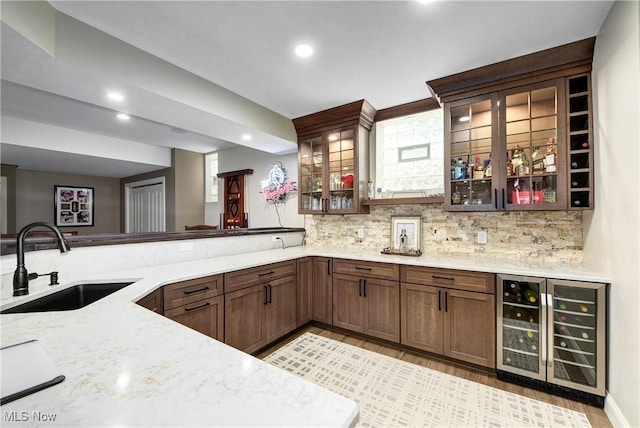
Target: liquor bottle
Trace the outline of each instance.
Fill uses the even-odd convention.
[[[529,289],[526,289],[524,292],[525,299],[530,303],[532,303],[532,304],[537,302],[537,296],[535,292]]]
[[[484,177],[487,178],[491,178],[492,176],[492,167],[491,160],[489,159],[484,167]]]
[[[461,157],[459,157],[457,163],[455,167],[454,179],[458,180],[459,179],[465,179],[466,169],[466,167]]]
[[[512,161],[512,155],[508,153],[508,157],[506,165],[506,170],[507,176],[511,176],[514,175],[514,167]]]
[[[481,161],[479,156],[476,157],[475,166],[473,172],[473,178],[476,179],[480,179],[484,178],[484,167]]]
[[[582,304],[580,305],[580,309],[583,313],[587,313],[589,312],[589,308],[586,305]]]
[[[544,173],[545,169],[544,162],[544,158],[539,147],[535,147],[532,153],[532,173],[535,175],[539,175]]]
[[[555,137],[551,137],[547,142],[546,151],[544,159],[545,171],[548,173],[553,173],[557,172],[556,146],[556,141]]]

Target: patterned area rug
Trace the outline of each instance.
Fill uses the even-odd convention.
[[[576,427],[592,427],[585,414],[504,391],[460,378],[309,333],[306,333],[266,357],[265,361],[351,399],[359,403],[360,415],[357,426],[364,427]]]

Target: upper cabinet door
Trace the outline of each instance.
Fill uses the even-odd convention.
[[[503,143],[501,148],[503,157],[506,161],[504,171],[506,175],[501,192],[501,208],[508,210],[551,210],[564,209],[566,205],[566,141],[565,124],[564,79],[558,79],[551,82],[546,82],[500,93],[499,100],[500,133]]]
[[[299,142],[298,148],[299,178],[299,212],[304,213],[321,213],[324,207],[321,202],[323,198],[323,184],[325,180],[325,174],[323,166],[325,158],[323,140],[322,136],[318,136],[305,139]]]
[[[500,155],[498,134],[497,95],[493,94],[453,102],[445,105],[445,160],[448,164],[445,180],[445,208],[451,211],[492,211],[498,209],[497,189],[500,176]]]

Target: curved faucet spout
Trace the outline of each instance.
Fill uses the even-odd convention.
[[[45,227],[51,230],[55,235],[60,252],[63,253],[71,250],[69,243],[64,237],[61,231],[55,226],[49,223],[43,222],[34,222],[22,228],[17,237],[17,265],[13,279],[13,296],[18,296],[27,295],[29,292],[28,286],[29,280],[28,273],[24,261],[24,240],[28,232],[34,228],[39,227]]]

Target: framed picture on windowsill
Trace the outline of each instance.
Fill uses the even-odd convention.
[[[71,226],[75,227],[82,226],[94,226],[94,187],[79,187],[54,185],[54,217],[55,225],[60,227]]]
[[[392,216],[391,233],[391,245],[393,249],[405,252],[413,251],[415,252],[421,250],[421,216]]]

